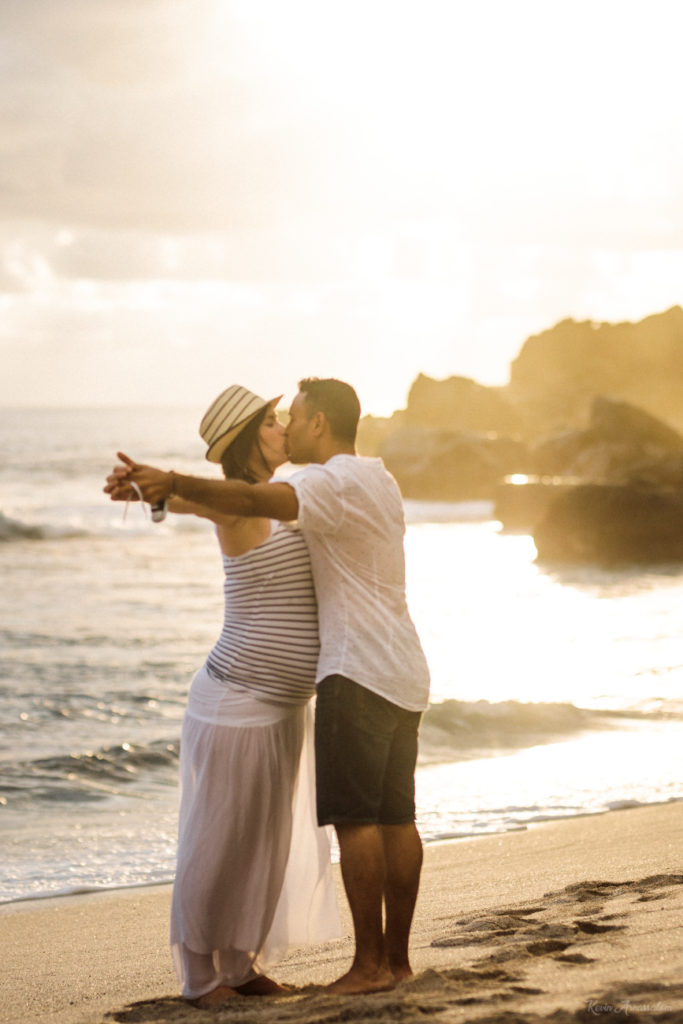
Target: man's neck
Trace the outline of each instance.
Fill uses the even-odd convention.
[[[356,456],[357,452],[353,444],[348,445],[337,442],[333,442],[323,446],[320,454],[320,458],[315,460],[323,464],[336,455],[347,455]]]

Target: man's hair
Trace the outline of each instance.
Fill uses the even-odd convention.
[[[311,415],[319,411],[325,414],[332,435],[336,440],[355,445],[357,429],[361,411],[358,397],[354,389],[347,383],[334,379],[321,379],[312,377],[299,381],[299,391],[305,395],[308,409]]]

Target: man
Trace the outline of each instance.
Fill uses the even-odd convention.
[[[136,464],[125,455],[105,488],[116,501],[130,496],[130,482],[137,484],[147,502],[156,503],[174,495],[229,514],[297,520],[309,547],[319,609],[321,650],[317,674],[316,731],[316,769],[319,824],[334,824],[339,843],[342,875],[354,925],[355,955],[351,969],[328,988],[335,993],[356,993],[387,989],[411,974],[408,946],[422,863],[422,844],[415,825],[414,780],[419,720],[428,700],[429,675],[425,659],[406,605],[403,536],[405,529],[400,491],[380,460],[358,457],[354,443],[361,409],[354,389],[341,381],[304,379],[291,406],[285,441],[290,462],[309,465],[285,482],[253,484],[188,477]]]

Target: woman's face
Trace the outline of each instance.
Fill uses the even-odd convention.
[[[262,456],[271,472],[287,461],[287,457],[285,449],[285,429],[279,422],[273,407],[269,407],[265,417],[259,429],[258,437]],[[251,461],[258,461],[258,452],[255,452],[256,460],[252,459]]]

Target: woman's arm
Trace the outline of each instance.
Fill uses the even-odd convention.
[[[229,527],[241,517],[232,516],[223,514],[198,503],[174,496],[167,500],[168,511],[175,514],[188,514],[207,519],[218,525],[225,527]]]

